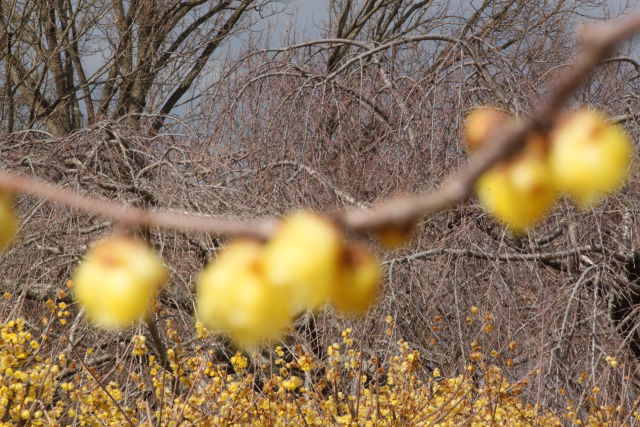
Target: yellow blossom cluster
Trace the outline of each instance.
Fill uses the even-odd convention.
[[[476,190],[481,203],[498,219],[517,233],[521,233],[541,219],[552,206],[560,193],[567,193],[582,208],[592,207],[602,196],[618,189],[627,175],[632,155],[632,146],[629,135],[619,126],[610,123],[607,117],[596,111],[582,109],[565,115],[548,133],[534,132],[528,136],[523,149],[514,156],[496,165],[482,175],[476,183]],[[506,114],[490,108],[478,108],[469,115],[465,127],[465,136],[469,150],[473,151],[494,140],[498,134],[514,124]]]
[[[348,314],[365,312],[373,302],[377,294],[380,272],[379,262],[366,246],[354,244],[350,245],[345,244],[339,230],[330,220],[311,212],[297,212],[285,218],[272,238],[265,243],[245,239],[232,242],[202,272],[197,283],[198,305],[197,309],[200,322],[208,328],[226,333],[241,347],[251,347],[279,337],[284,329],[291,323],[291,319],[307,309],[315,310],[329,300],[340,311]]]
[[[239,352],[230,358],[230,364],[216,363],[202,338],[196,338],[197,347],[188,351],[180,342],[178,334],[168,333],[170,347],[167,353],[170,369],[163,369],[154,356],[149,354],[142,338],[138,335],[132,338],[130,358],[122,354],[122,362],[103,371],[76,361],[78,353],[61,353],[55,357],[40,356],[44,344],[36,341],[22,319],[8,322],[0,330],[0,417],[5,425],[139,425],[143,426],[214,425],[333,425],[346,426],[359,425],[512,426],[523,425],[559,426],[567,423],[600,426],[626,415],[635,421],[640,420],[640,414],[624,414],[620,405],[605,405],[599,387],[587,385],[590,407],[580,415],[576,403],[569,402],[564,411],[552,411],[526,402],[523,396],[533,374],[509,382],[509,373],[481,357],[475,361],[471,359],[464,374],[448,376],[437,367],[428,377],[422,374],[421,354],[405,341],[399,340],[386,363],[363,357],[349,328],[342,332],[342,340],[329,346],[326,360],[320,361],[302,350],[288,354],[281,346],[274,349],[275,360],[271,367],[251,364],[257,360],[254,355]],[[481,346],[476,343],[471,346],[480,352]]]
[[[27,330],[24,319],[19,318],[6,323],[0,330],[0,418],[8,425],[14,425],[20,423],[32,425],[50,425],[46,420],[60,418],[64,411],[64,404],[57,399],[58,385],[57,376],[61,370],[59,361],[40,355],[40,343],[33,339],[32,333]]]
[[[366,312],[377,296],[381,272],[378,260],[368,247],[360,244],[346,244],[339,230],[329,219],[310,212],[297,212],[284,219],[273,237],[265,243],[255,240],[243,239],[231,242],[201,273],[197,281],[197,309],[199,320],[200,335],[206,334],[204,328],[226,333],[240,346],[246,348],[262,344],[279,337],[295,317],[308,309],[315,310],[329,300],[341,312],[347,314],[360,314]],[[115,236],[98,242],[91,248],[75,272],[71,283],[75,296],[94,325],[108,329],[122,329],[148,316],[151,304],[169,274],[160,257],[144,243],[129,237]],[[63,316],[61,323],[67,322]]]

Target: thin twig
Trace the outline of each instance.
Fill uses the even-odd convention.
[[[151,311],[146,318],[146,323],[155,346],[158,353],[160,362],[162,367],[168,372],[172,373],[172,368],[168,361],[167,356],[167,350],[165,345],[160,334],[160,332],[156,322],[154,314]]]
[[[419,252],[405,256],[392,259],[385,261],[384,264],[390,264],[406,262],[418,259],[427,258],[440,255],[449,255],[473,258],[486,260],[505,261],[547,261],[571,257],[577,254],[594,253],[608,253],[603,247],[595,245],[587,245],[571,249],[554,252],[522,253],[496,253],[481,251],[464,249],[444,248],[437,248]],[[621,261],[628,260],[624,253],[610,253],[615,258]]]

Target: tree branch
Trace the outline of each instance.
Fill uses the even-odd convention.
[[[596,245],[586,245],[570,249],[553,252],[521,253],[495,253],[475,250],[446,248],[435,248],[401,257],[391,259],[384,262],[384,264],[401,263],[423,258],[442,255],[450,255],[466,257],[485,260],[506,261],[548,261],[566,258],[587,253],[608,253],[603,246]],[[625,254],[619,253],[610,253],[613,257],[620,260],[624,260],[627,258]]]
[[[582,32],[583,53],[573,61],[572,72],[565,74],[548,97],[533,113],[531,117],[508,129],[471,159],[468,165],[449,179],[436,192],[393,198],[381,202],[369,209],[354,208],[337,214],[334,219],[344,228],[356,231],[367,231],[389,226],[406,226],[427,215],[433,214],[463,202],[471,195],[474,184],[478,177],[497,162],[518,150],[532,131],[549,127],[564,103],[597,66],[603,61],[617,43],[629,38],[640,29],[640,12],[625,18],[596,26]],[[216,217],[160,210],[143,210],[83,195],[68,189],[63,189],[51,184],[0,170],[0,187],[15,192],[28,194],[98,216],[112,219],[126,225],[167,228],[187,232],[200,232],[227,235],[250,235],[263,238],[268,237],[274,228],[275,221],[271,219],[242,220],[235,218],[225,219]],[[227,31],[234,25],[228,23]],[[374,54],[375,49],[364,54]]]
[[[564,103],[619,42],[627,39],[640,29],[640,12],[605,24],[590,26],[588,31],[581,31],[583,51],[573,62],[573,71],[564,75],[547,99],[535,110],[531,116],[512,128],[507,130],[474,156],[467,167],[447,180],[437,191],[421,195],[386,200],[369,210],[349,210],[342,215],[341,222],[346,228],[361,230],[377,229],[386,225],[401,226],[415,222],[420,217],[438,212],[463,202],[471,195],[475,181],[495,163],[507,157],[521,147],[529,133],[535,130],[548,128]]]
[[[271,220],[251,220],[231,219],[165,210],[145,210],[96,198],[86,196],[72,190],[63,188],[32,178],[16,175],[12,173],[0,170],[0,188],[14,192],[26,194],[86,212],[92,215],[117,221],[123,225],[166,228],[186,232],[199,232],[228,235],[246,235],[261,238],[267,237],[271,232],[275,222]]]

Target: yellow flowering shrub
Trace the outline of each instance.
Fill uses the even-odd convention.
[[[54,356],[42,357],[43,343],[33,338],[23,320],[9,321],[0,330],[0,418],[2,422],[41,425],[75,424],[84,425],[377,425],[562,425],[566,423],[604,425],[623,409],[602,400],[600,387],[581,375],[574,383],[588,387],[588,409],[569,401],[565,412],[530,404],[523,392],[536,372],[513,378],[514,358],[500,362],[501,354],[519,349],[514,340],[498,352],[472,341],[464,369],[449,375],[436,365],[425,375],[419,352],[400,339],[383,363],[363,355],[354,343],[350,328],[342,332],[342,342],[328,345],[326,360],[319,360],[300,349],[276,347],[269,366],[259,357],[239,352],[221,364],[204,344],[211,330],[227,334],[237,347],[247,350],[276,341],[299,313],[330,303],[343,314],[365,314],[377,297],[382,273],[379,260],[367,246],[347,243],[339,228],[329,219],[315,213],[300,211],[285,217],[271,238],[261,241],[244,239],[230,242],[198,276],[194,338],[185,346],[176,330],[167,323],[168,348],[157,359],[145,336],[133,335],[126,351],[117,354],[118,362],[107,374],[85,362],[95,349],[87,348],[82,360],[75,352],[74,343]],[[482,204],[503,223],[520,233],[541,219],[562,191],[570,195],[582,206],[590,206],[603,195],[618,188],[626,176],[632,152],[627,135],[598,114],[581,109],[560,123],[548,135],[529,135],[522,151],[495,165],[478,179],[476,190]],[[123,329],[144,317],[168,274],[159,257],[145,244],[126,237],[113,237],[93,245],[71,280],[74,296],[93,324],[110,329]],[[471,152],[481,147],[501,126],[510,125],[508,116],[493,110],[476,110],[467,122],[466,134]],[[10,195],[0,193],[0,221],[4,224],[0,247],[6,246],[14,236],[17,222],[12,211]],[[381,241],[391,246],[406,242],[413,225],[379,230]],[[66,302],[46,303],[57,319],[55,326],[63,329],[72,315]],[[480,333],[489,335],[494,329],[494,318],[487,312]],[[614,371],[620,365],[613,356],[605,356],[603,365]],[[393,337],[394,318],[387,317],[387,338]],[[465,321],[472,324],[480,311],[474,306]],[[442,319],[438,314],[430,330],[436,332]],[[632,412],[627,419],[640,417]]]
[[[140,425],[144,426],[213,425],[340,425],[344,426],[359,425],[513,426],[522,425],[560,426],[569,424],[608,425],[621,414],[621,407],[603,401],[599,387],[585,384],[590,401],[590,406],[579,415],[576,404],[570,402],[563,411],[552,411],[527,402],[522,395],[536,373],[510,380],[512,374],[483,359],[470,357],[465,373],[448,376],[436,367],[430,375],[423,375],[421,354],[405,341],[398,341],[384,366],[377,360],[367,360],[358,349],[350,328],[342,332],[342,341],[329,346],[326,361],[319,361],[301,350],[287,357],[282,347],[275,348],[275,372],[266,376],[264,367],[251,365],[249,354],[238,353],[230,358],[229,364],[216,363],[204,340],[196,339],[196,347],[187,351],[170,325],[167,356],[171,366],[171,371],[162,368],[156,358],[148,353],[140,336],[133,336],[130,352],[124,354],[117,365],[110,364],[102,371],[78,361],[80,352],[63,352],[55,357],[40,355],[46,345],[35,340],[23,319],[6,322],[0,330],[0,417],[7,426],[21,422],[31,425]],[[639,414],[629,414],[635,422],[640,420]]]
[[[19,318],[6,323],[0,330],[0,418],[10,425],[27,421],[34,425],[49,425],[44,422],[48,418],[60,418],[65,406],[56,398],[60,386],[56,377],[61,371],[60,361],[40,354],[40,343],[33,338],[32,333],[27,330],[24,319]]]

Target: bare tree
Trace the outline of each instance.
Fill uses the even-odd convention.
[[[64,135],[103,118],[115,119],[132,115],[134,122],[141,113],[151,113],[159,115],[152,127],[157,131],[164,122],[164,116],[172,112],[202,74],[212,57],[236,31],[243,29],[248,16],[269,7],[271,0],[167,1],[97,1],[31,0],[27,1],[3,1],[0,5],[0,38],[2,46],[0,60],[6,73],[4,83],[7,109],[3,109],[2,120],[6,129],[13,130],[16,119],[20,120],[20,128],[31,128],[42,122],[53,135]]]

